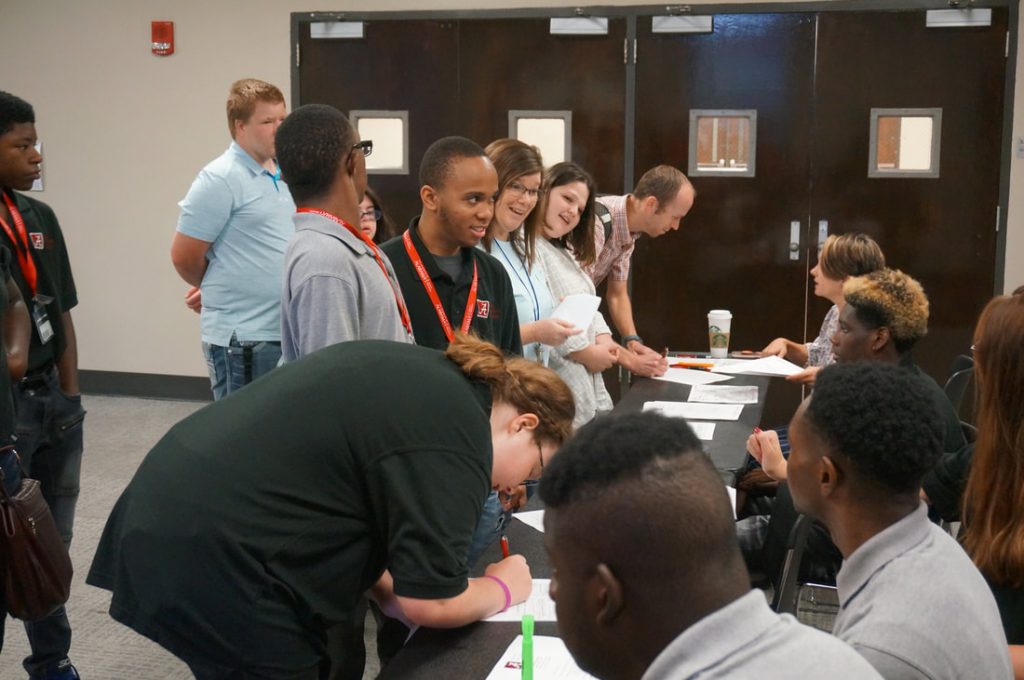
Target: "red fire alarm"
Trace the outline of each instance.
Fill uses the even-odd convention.
[[[151,21],[152,31],[152,51],[154,55],[163,56],[174,54],[174,23],[171,21]]]

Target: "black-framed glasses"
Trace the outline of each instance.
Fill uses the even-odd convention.
[[[372,140],[363,140],[356,143],[351,146],[353,151],[358,150],[362,151],[365,158],[372,154],[373,146]]]
[[[360,220],[364,219],[371,218],[375,221],[380,221],[383,216],[382,210],[374,208],[360,212]]]
[[[541,189],[531,189],[514,180],[509,182],[505,189],[509,194],[518,197],[526,196],[531,199],[537,199],[541,193]]]
[[[540,466],[540,472],[542,475],[545,464],[543,450],[541,445],[538,441],[536,444],[538,450]],[[522,485],[528,489],[535,487],[540,483],[539,477],[534,479],[523,480]]]

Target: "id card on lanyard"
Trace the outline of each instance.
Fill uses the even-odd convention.
[[[3,198],[16,229],[16,233],[7,222],[0,218],[0,223],[10,240],[16,253],[20,270],[32,294],[31,315],[41,343],[45,344],[51,340],[54,334],[52,325],[48,317],[46,305],[53,301],[52,297],[37,293],[38,274],[37,268],[30,251],[28,234],[23,218],[11,198],[3,191]]]
[[[417,274],[434,308],[441,326],[449,342],[454,339],[454,333],[450,322],[426,268],[412,241],[410,230],[403,233],[403,244]],[[478,274],[476,260],[474,256],[473,261],[473,276],[460,329],[464,334],[469,331],[476,305],[478,282]]]

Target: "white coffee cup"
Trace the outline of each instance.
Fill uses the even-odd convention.
[[[708,314],[708,328],[710,351],[711,358],[723,358],[727,356],[729,343],[732,314],[729,310],[711,310]]]

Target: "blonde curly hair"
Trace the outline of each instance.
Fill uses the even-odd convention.
[[[886,268],[864,275],[848,279],[843,286],[843,293],[846,303],[854,308],[858,319],[876,328],[883,327],[888,328],[897,350],[902,354],[910,349],[918,340],[926,335],[929,310],[929,301],[920,283],[900,270]]]

